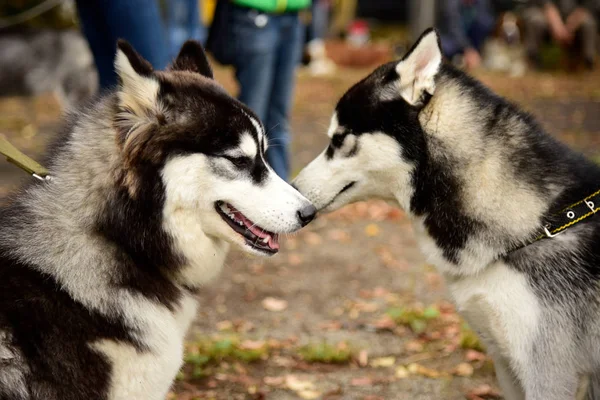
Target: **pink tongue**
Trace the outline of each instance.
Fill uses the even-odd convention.
[[[261,239],[268,238],[268,244],[270,248],[274,249],[278,249],[280,248],[278,240],[278,234],[274,234],[272,235],[263,231],[262,229],[256,226],[253,222],[248,219],[240,212],[231,206],[230,207],[234,214],[235,218],[243,222],[246,227],[255,235]]]
[[[271,238],[270,236],[268,243],[269,247],[275,250],[279,249],[280,248],[278,240],[279,239],[278,234],[274,234]]]

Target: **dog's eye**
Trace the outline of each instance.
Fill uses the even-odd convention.
[[[232,156],[222,155],[222,157],[230,162],[235,166],[238,168],[242,169],[247,167],[251,165],[252,161],[252,159],[248,157],[242,156],[238,157]]]

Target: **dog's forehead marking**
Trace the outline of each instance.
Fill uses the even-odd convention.
[[[239,147],[240,151],[246,156],[253,158],[255,157],[258,151],[257,144],[255,140],[250,133],[244,132],[241,136]]]
[[[334,134],[335,134],[339,127],[339,123],[337,113],[338,112],[334,112],[334,114],[332,116],[329,128],[327,134],[329,138],[332,138]]]
[[[260,123],[254,118],[243,110],[241,110],[244,115],[248,118],[255,129],[256,133],[257,143],[258,147],[262,145],[263,149],[263,151],[266,151],[267,145],[265,138],[265,134],[264,129]]]

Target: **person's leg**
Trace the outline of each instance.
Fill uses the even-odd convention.
[[[456,56],[462,53],[463,49],[459,46],[457,42],[449,36],[443,34],[440,36],[440,40],[443,54],[448,60],[452,60]]]
[[[327,1],[319,0],[313,0],[312,9],[312,17],[310,26],[308,31],[310,31],[308,41],[314,40],[315,39],[319,40],[323,40],[327,33],[329,22],[329,4]]]
[[[470,40],[474,48],[480,53],[486,40],[492,31],[494,27],[494,18],[489,12],[483,11],[479,12],[475,19],[469,28],[467,33]]]
[[[596,55],[596,42],[598,33],[596,21],[591,13],[585,11],[585,16],[583,17],[579,26],[576,32],[576,40],[578,40],[578,47],[580,50],[587,68],[591,68],[593,67]]]
[[[275,60],[275,53],[277,41],[276,18],[238,7],[232,6],[229,25],[231,41],[235,48],[235,56],[233,62],[240,89],[238,99],[252,109],[260,119],[264,122],[267,116],[269,97],[272,88]],[[266,19],[266,25],[261,26]]]
[[[158,5],[155,0],[77,0],[78,12],[81,20],[83,31],[90,45],[98,69],[100,80],[100,87],[104,89],[116,85],[117,77],[114,68],[114,59],[116,52],[116,42],[119,37],[130,42],[139,53],[149,61],[157,69],[162,69],[168,64],[168,57]]]
[[[79,18],[83,33],[87,40],[95,62],[98,73],[99,81],[99,88],[105,89],[116,84],[116,79],[113,62],[115,51],[114,40],[106,25],[104,10],[100,1],[88,0],[77,0],[76,2]]]
[[[125,39],[146,59],[152,64],[155,69],[164,69],[167,65],[169,61],[167,42],[158,4],[156,0],[106,0],[102,2],[105,8],[107,17],[107,23],[113,37]]]
[[[207,34],[206,29],[202,20],[202,10],[199,6],[198,0],[187,0],[189,13],[188,16],[189,29],[190,33],[190,38],[196,40],[200,42],[204,45],[206,38]]]
[[[541,8],[537,7],[530,7],[524,11],[523,16],[525,26],[524,39],[524,43],[529,59],[536,64],[539,64],[540,60],[540,49],[549,27],[543,12]]]
[[[170,0],[166,2],[165,28],[169,47],[168,51],[171,58],[175,58],[179,51],[184,41],[189,37],[189,33],[184,23],[187,19],[187,0]]]
[[[293,99],[296,67],[300,58],[303,41],[302,34],[302,26],[298,15],[286,15],[280,17],[280,35],[274,74],[274,80],[270,98],[267,117],[265,123],[268,134],[270,147],[267,152],[267,158],[270,164],[278,175],[286,181],[289,177],[289,144],[290,140],[288,119]]]

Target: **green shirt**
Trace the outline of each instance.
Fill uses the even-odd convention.
[[[233,0],[233,3],[237,5],[252,8],[267,13],[279,13],[297,11],[307,8],[311,5],[311,0]]]

